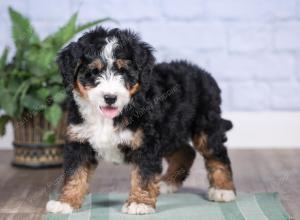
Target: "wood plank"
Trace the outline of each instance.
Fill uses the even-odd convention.
[[[300,196],[299,189],[300,175],[298,171],[300,164],[300,150],[272,150],[230,150],[229,153],[231,158],[236,186],[239,192],[267,192],[278,191],[280,195],[281,200],[291,216],[295,219],[300,219],[300,212],[298,212],[300,205]],[[54,189],[58,188],[62,179],[62,169],[56,169],[33,170],[16,168],[9,164],[12,157],[12,151],[0,151],[0,174],[1,178],[0,187],[0,219],[41,219],[45,211],[44,207],[48,199],[48,194]],[[117,166],[110,163],[101,162],[91,182],[91,192],[128,192],[130,185],[130,166]],[[202,158],[198,155],[196,160],[192,168],[190,176],[186,181],[181,191],[186,192],[193,192],[205,196],[207,191],[208,184],[205,170]]]

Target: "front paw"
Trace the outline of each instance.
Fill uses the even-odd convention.
[[[217,189],[218,188],[211,187],[208,192],[208,196],[209,200],[217,202],[229,202],[235,200],[236,198],[235,192],[233,190]]]
[[[60,201],[51,200],[47,202],[46,209],[47,212],[56,213],[61,213],[66,214],[71,213],[73,212],[73,208],[67,203],[60,202]]]
[[[123,206],[122,209],[122,213],[126,214],[139,215],[150,214],[155,213],[155,209],[152,207],[146,204],[142,203],[138,203],[134,202],[130,203],[126,202]]]

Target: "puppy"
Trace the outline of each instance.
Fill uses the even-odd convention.
[[[66,143],[64,149],[64,169],[65,179],[60,196],[57,201],[49,201],[46,208],[48,212],[61,213],[69,213],[81,206],[83,198],[88,189],[89,178],[99,159],[118,163],[128,163],[132,165],[131,178],[131,189],[129,196],[122,209],[122,213],[133,214],[147,214],[155,212],[156,200],[160,192],[168,193],[176,191],[180,187],[187,176],[194,160],[196,151],[203,155],[210,185],[208,196],[211,201],[225,202],[235,200],[235,188],[233,183],[230,162],[224,143],[227,139],[225,134],[232,126],[231,122],[221,118],[221,101],[220,90],[216,82],[211,75],[198,67],[183,61],[155,64],[152,46],[142,41],[134,32],[127,30],[113,29],[109,30],[99,27],[82,36],[77,42],[72,42],[61,51],[58,56],[58,63],[68,95],[69,107],[69,122]],[[165,174],[161,177],[163,157],[168,163],[168,168]]]

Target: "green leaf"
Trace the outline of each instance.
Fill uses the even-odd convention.
[[[52,85],[54,86],[50,86],[52,87],[48,89],[50,89],[50,93],[53,94],[59,93],[64,91],[64,88],[62,86],[58,85]]]
[[[24,98],[24,97],[29,89],[30,88],[30,84],[29,81],[25,81],[21,83],[21,84],[14,94],[12,101],[17,105],[15,106],[19,106],[19,104]],[[16,113],[15,111],[16,115],[20,116],[22,114],[23,110],[23,106],[21,106],[15,109]]]
[[[27,94],[22,100],[21,105],[30,110],[34,111],[38,111],[42,110],[46,108],[46,106],[44,102],[29,94]]]
[[[46,44],[50,44],[55,47],[55,51],[59,50],[65,44],[70,40],[78,33],[84,30],[103,22],[110,21],[116,22],[116,21],[108,17],[103,19],[100,19],[77,26],[76,25],[76,24],[78,13],[74,13],[68,22],[56,32],[45,39],[43,43]]]
[[[50,83],[55,83],[62,84],[62,78],[60,74],[57,74],[58,70],[56,73],[55,71],[55,74],[51,76],[51,78],[49,80]]]
[[[46,38],[43,43],[48,44],[52,44],[53,47],[57,50],[58,50],[68,41],[75,35],[76,26],[76,22],[78,14],[76,13],[74,14],[73,14],[67,23],[58,30],[58,31],[51,35]]]
[[[22,81],[18,80],[10,80],[12,81],[8,81],[7,86],[7,90],[11,93],[13,94],[13,92],[14,94],[17,89],[18,91],[18,87],[19,88]]]
[[[37,95],[40,99],[45,100],[50,94],[50,92],[48,88],[42,88],[38,89],[36,93],[37,93]]]
[[[25,17],[21,14],[10,7],[9,8],[9,13],[12,23],[12,33],[15,45],[18,51],[19,50],[20,50],[27,47],[32,44],[37,44],[40,42],[37,34],[34,29],[30,23],[29,19]]]
[[[33,77],[30,79],[31,85],[34,85],[38,87],[39,85],[41,87],[42,84],[45,80],[41,77]]]
[[[6,112],[6,114],[12,117],[18,116],[16,115],[17,105],[17,104],[13,102],[13,97],[8,91],[3,89],[3,90],[0,91],[1,96],[2,96],[0,100],[0,105],[2,109]]]
[[[6,115],[2,115],[1,117],[0,115],[0,136],[3,136],[6,132],[6,125],[9,120],[10,120],[10,116]]]
[[[46,109],[44,113],[44,115],[47,121],[54,127],[56,127],[58,124],[62,116],[62,111],[60,106],[56,104],[53,104],[53,105]]]
[[[54,131],[47,131],[43,134],[43,138],[42,139],[44,143],[51,144],[55,143],[55,135]]]
[[[55,94],[54,93],[53,100],[54,102],[60,104],[66,99],[66,95],[64,91],[63,90],[59,92]]]
[[[14,101],[17,101],[20,95],[26,93],[30,86],[29,82],[27,81],[23,81],[25,82],[22,82],[18,89],[16,91],[13,98]]]
[[[51,71],[52,68],[56,68],[52,66],[55,66],[56,52],[52,51],[53,50],[39,49],[33,49],[27,54],[26,58],[28,63],[28,66],[31,70],[31,74],[39,77],[42,76],[49,76],[49,70]]]
[[[4,68],[6,64],[9,50],[8,46],[7,48],[6,46],[0,58],[0,70],[4,69]]]
[[[76,33],[78,33],[84,30],[94,26],[100,23],[107,22],[107,21],[111,21],[117,23],[118,23],[117,21],[111,18],[107,17],[107,18],[100,19],[90,22],[77,26],[76,31]]]

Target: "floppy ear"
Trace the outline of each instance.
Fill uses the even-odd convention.
[[[154,66],[155,60],[155,59],[152,53],[153,50],[151,46],[146,43],[142,42],[141,42],[136,49],[135,54],[135,61],[137,65],[138,70],[140,74],[139,80],[141,81],[141,89],[146,90],[147,90],[150,84],[151,80],[152,70]]]
[[[76,67],[77,68],[81,61],[82,53],[83,55],[82,50],[79,44],[74,42],[72,42],[63,49],[62,50],[58,55],[57,62],[58,65],[63,78],[63,83],[66,89],[66,91],[69,95],[72,91],[74,86]]]

